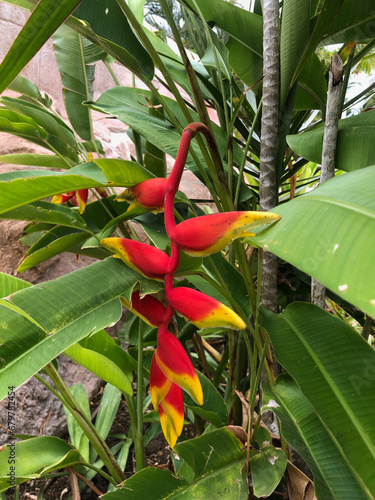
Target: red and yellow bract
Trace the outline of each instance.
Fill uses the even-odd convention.
[[[169,304],[185,317],[199,328],[208,328],[223,327],[238,330],[242,330],[246,328],[244,321],[231,309],[222,303],[211,297],[197,290],[185,287],[178,287],[169,291],[167,298]]]
[[[146,295],[141,298],[139,291],[137,291],[132,293],[131,302],[128,302],[124,297],[120,297],[121,302],[130,310],[144,320],[148,324],[153,327],[158,327],[163,323],[166,310],[164,306],[161,302],[151,295]]]
[[[113,238],[115,237],[101,240],[101,244],[106,248],[112,251],[131,268],[146,277],[156,280],[163,281],[168,271],[169,257],[166,253],[159,249],[145,243],[124,238]]]
[[[255,235],[248,230],[263,224],[273,222],[279,219],[280,215],[269,212],[234,211],[201,216],[185,220],[176,226],[171,236],[172,240],[186,253],[193,256],[206,256],[220,251],[234,240],[238,238]]]
[[[128,201],[130,204],[128,211],[137,206],[146,210],[156,213],[164,211],[164,206],[165,188],[167,179],[163,178],[153,178],[141,182],[127,189],[115,199],[119,201]]]

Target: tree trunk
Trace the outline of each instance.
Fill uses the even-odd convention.
[[[260,168],[260,209],[264,211],[270,210],[276,206],[277,202],[276,171],[277,141],[279,113],[280,50],[279,5],[279,0],[264,0],[263,5],[263,95],[261,131]],[[261,299],[264,306],[272,311],[277,312],[277,257],[269,252],[264,251],[263,260]]]
[[[323,142],[322,159],[320,184],[335,176],[335,162],[337,138],[338,126],[338,122],[340,117],[341,97],[342,90],[343,64],[341,59],[338,54],[334,54],[331,61],[331,65],[329,75],[325,126]],[[324,309],[325,306],[325,286],[312,277],[311,286],[311,302]]]

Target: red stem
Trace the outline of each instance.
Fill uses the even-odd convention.
[[[193,122],[184,129],[175,163],[167,181],[164,201],[164,216],[166,232],[171,242],[171,255],[167,274],[165,278],[165,291],[167,302],[169,294],[173,288],[173,283],[174,275],[179,265],[180,259],[180,250],[174,239],[174,231],[176,224],[174,213],[174,198],[179,186],[186,161],[188,155],[191,142],[196,133],[201,132],[204,134],[208,142],[212,142],[212,137],[208,128],[200,122]],[[168,324],[174,313],[174,308],[168,304],[163,321],[158,330],[158,336],[168,330],[167,329]]]

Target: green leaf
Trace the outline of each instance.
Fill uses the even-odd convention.
[[[271,391],[267,386],[263,384],[264,404],[263,409],[269,409],[275,412],[281,422],[281,433],[287,441],[307,463],[313,473],[316,496],[328,500],[335,498],[342,499],[363,498],[363,492],[359,486],[357,481],[347,464],[342,458],[340,449],[333,438],[322,424],[317,413],[303,394],[299,387],[289,374],[285,374],[279,376]]]
[[[273,446],[265,446],[261,451],[250,454],[250,468],[254,491],[254,495],[257,497],[266,497],[270,496],[281,481],[287,465],[287,457],[282,449],[277,449]]]
[[[211,382],[203,375],[201,373],[197,372],[202,386],[204,398],[204,402],[202,406],[199,406],[184,392],[184,402],[191,410],[213,424],[217,427],[228,425],[228,411],[225,403],[221,395]]]
[[[64,251],[69,251],[70,248],[88,238],[87,232],[80,231],[72,228],[60,227],[52,229],[40,238],[37,243],[30,247],[27,257],[23,260],[18,269],[18,272],[21,273],[32,267],[37,265]]]
[[[137,162],[117,159],[106,159],[102,158],[93,160],[93,163],[101,169],[107,178],[109,185],[120,186],[125,186],[127,187],[132,186],[145,180],[154,177],[151,173],[139,164]]]
[[[327,98],[327,83],[324,74],[324,69],[317,55],[313,53],[302,70],[298,80],[298,86],[294,108],[295,110],[316,109],[322,110],[325,107]]]
[[[81,189],[99,187],[109,185],[130,186],[151,176],[143,168],[136,163],[123,160],[107,159],[101,159],[79,165],[65,172],[45,171],[37,170],[8,172],[0,175],[0,188],[2,195],[0,199],[0,214],[46,197]]]
[[[37,100],[42,98],[40,91],[37,86],[30,81],[26,78],[18,74],[12,82],[8,87],[9,89],[19,93],[30,97]]]
[[[373,25],[375,17],[374,5],[372,0],[362,0],[358,2],[357,0],[346,0],[343,4],[340,10],[327,30],[322,42],[325,45],[339,43],[346,43],[354,41],[359,42],[373,38]]]
[[[99,433],[103,440],[105,440],[109,433],[116,415],[121,399],[122,394],[120,390],[114,386],[107,383],[104,389],[102,397],[100,403],[99,410],[97,416],[95,420],[95,427]],[[91,456],[91,463],[94,460]]]
[[[373,244],[373,236],[375,232],[375,198],[373,194],[373,186],[375,182],[375,166],[334,177],[312,191],[280,206],[272,210],[281,215],[281,220],[263,231],[257,237],[249,239],[317,279],[336,294],[374,317],[375,313],[375,248]]]
[[[64,406],[63,406],[67,421],[69,433],[70,441],[73,447],[79,450],[80,453],[86,462],[89,462],[89,454],[90,442],[87,436],[70,411]],[[90,421],[91,419],[90,404],[85,386],[80,382],[70,387],[69,389],[73,397],[84,416]]]
[[[85,59],[84,48],[84,42],[81,35],[66,25],[62,25],[55,33],[53,37],[55,52],[63,86],[65,105],[70,122],[75,130],[82,139],[89,141],[94,140],[93,135],[91,118],[89,109],[81,103],[86,100],[91,99],[93,92],[93,83],[95,67],[87,64]]]
[[[64,20],[68,17],[80,2],[80,0],[41,0],[35,8],[5,57],[0,66],[0,92],[1,94],[32,58]]]
[[[0,98],[0,102],[7,108],[20,114],[28,117],[32,119],[50,135],[55,137],[73,148],[78,147],[73,132],[62,119],[58,117],[51,112],[26,100],[21,97],[17,98],[5,97]]]
[[[43,201],[38,201],[15,209],[2,214],[1,218],[36,222],[42,222],[70,227],[84,230],[87,228],[84,220],[78,212],[78,210],[52,203]]]
[[[0,156],[0,162],[12,164],[33,166],[37,166],[53,168],[65,169],[69,168],[69,164],[58,156],[52,155],[43,154],[25,153],[20,153],[18,154],[9,154]]]
[[[375,144],[373,139],[375,130],[375,110],[374,110],[347,118],[339,120],[335,162],[338,169],[346,171],[351,171],[366,167],[375,163]],[[320,124],[311,130],[305,133],[287,136],[288,145],[299,155],[307,159],[316,163],[321,164],[322,160],[322,152],[324,129],[324,124]]]
[[[175,445],[174,452],[192,468],[195,474],[194,481],[190,484],[182,478],[177,478],[168,471],[150,468],[144,469],[125,481],[122,487],[115,492],[108,493],[103,496],[103,500],[117,500],[125,497],[131,500],[137,500],[144,498],[150,500],[174,499],[183,500],[198,500],[204,498],[213,498],[217,496],[224,500],[246,500],[248,496],[248,487],[246,477],[246,452],[237,438],[226,429],[221,429],[204,434],[197,438]]]
[[[324,4],[322,6],[319,14],[316,19],[313,20],[313,26],[310,38],[300,59],[296,69],[290,87],[294,84],[308,60],[315,51],[319,43],[329,28],[343,4],[345,0],[324,0]]]
[[[46,436],[42,437],[37,437],[18,442],[13,445],[5,445],[0,453],[0,491],[7,491],[10,485],[9,481],[11,470],[10,467],[16,467],[11,472],[15,472],[15,483],[20,484],[31,479],[42,477],[42,475],[52,471],[84,462],[77,450],[63,440],[56,437]],[[12,464],[8,462],[12,456],[14,451],[14,458]]]
[[[7,274],[0,272],[0,297],[6,297],[11,294],[23,289],[33,285],[28,282]]]
[[[227,48],[222,43],[214,32],[211,32],[211,37],[213,42],[214,52],[210,44],[205,51],[205,53],[201,59],[201,62],[205,67],[215,69],[213,70],[218,70],[216,62],[216,58],[218,61],[220,71],[225,78],[230,81],[232,76],[231,74],[229,62],[229,53]]]
[[[309,38],[310,20],[310,0],[284,0],[282,12],[282,17],[280,39],[280,109],[283,109],[288,93],[292,86],[292,80],[299,61],[305,48]]]
[[[147,285],[148,281],[116,259],[110,259],[93,264],[51,281],[30,287],[13,294],[9,302],[9,307],[5,304],[0,304],[0,395],[0,401],[7,395],[6,387],[13,385],[18,387],[63,351],[89,334],[103,329],[120,318],[122,310],[118,297],[123,294],[129,295],[137,282]],[[19,307],[21,312],[14,311],[10,307]]]
[[[116,343],[114,339],[110,337],[108,333],[102,330],[80,341],[80,345],[84,348],[97,353],[100,353],[113,363],[125,374],[128,379],[131,379],[133,370],[137,369],[137,361]],[[130,296],[133,289],[129,289],[126,294]]]
[[[318,307],[311,304],[294,302],[280,316],[263,309],[261,323],[267,331],[274,347],[277,359],[296,381],[302,392],[318,415],[321,425],[331,437],[336,449],[341,455],[341,461],[335,466],[334,454],[328,459],[330,447],[321,444],[321,451],[330,462],[330,466],[339,468],[343,462],[350,472],[355,481],[357,490],[362,491],[361,496],[348,494],[347,498],[373,498],[371,492],[375,492],[375,477],[373,473],[375,466],[375,428],[373,424],[373,417],[375,410],[375,396],[372,383],[375,372],[375,352],[362,337],[344,322]],[[346,475],[341,479],[346,483]]]
[[[111,384],[127,394],[132,395],[133,392],[131,383],[123,371],[113,362],[109,358],[102,354],[83,347],[77,343],[65,350],[64,354],[83,366],[96,375],[108,383]]]
[[[141,76],[142,74],[151,81],[155,73],[152,59],[136,37],[125,16],[122,10],[115,0],[103,0],[94,3],[89,0],[84,0],[74,12],[74,16],[85,23],[96,35],[95,39],[89,36],[87,38],[95,43],[98,36],[104,42],[102,48],[111,55],[111,48],[118,52],[117,46],[121,52],[129,55],[124,62],[130,61],[132,66],[136,69],[136,73]],[[130,69],[132,68],[125,64]]]

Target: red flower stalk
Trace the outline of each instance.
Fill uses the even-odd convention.
[[[166,253],[159,249],[145,243],[140,242],[124,238],[106,238],[100,241],[104,247],[116,253],[116,256],[120,258],[131,268],[146,277],[156,280],[163,281],[168,271],[169,257]]]
[[[211,297],[197,290],[185,287],[178,287],[171,290],[167,295],[167,299],[170,305],[199,328],[206,328],[223,327],[236,330],[242,330],[246,328],[244,321],[231,309],[222,303]]]
[[[164,211],[164,206],[165,188],[167,179],[163,178],[153,178],[141,182],[127,189],[115,199],[119,201],[128,201],[130,204],[127,210],[130,210],[137,206],[143,209],[157,213]]]
[[[238,238],[255,235],[249,231],[250,228],[278,220],[280,215],[269,212],[235,212],[220,213],[196,217],[183,221],[175,227],[171,235],[171,239],[186,253],[193,256],[206,256],[220,251],[234,240]]]
[[[137,315],[142,319],[148,324],[153,327],[159,327],[163,323],[166,310],[164,306],[161,302],[151,295],[146,295],[143,297],[141,297],[139,291],[137,291],[132,293],[131,300],[130,304],[124,297],[120,297],[121,302],[124,304],[126,308],[130,310]]]

